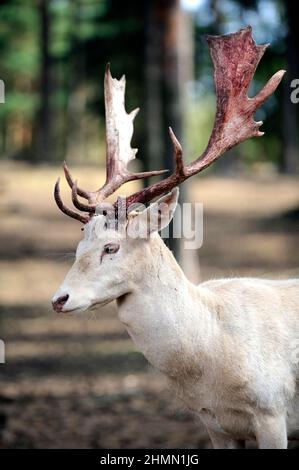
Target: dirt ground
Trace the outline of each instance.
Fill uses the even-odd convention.
[[[0,197],[1,222],[0,245],[0,337],[6,344],[6,364],[0,364],[0,448],[198,448],[209,446],[205,433],[193,417],[176,402],[163,377],[153,369],[136,349],[118,320],[114,305],[78,317],[56,315],[51,309],[50,300],[72,261],[76,244],[81,237],[80,224],[62,215],[55,206],[52,195],[53,186],[60,169],[43,167],[39,168],[0,163]],[[190,200],[204,202],[204,245],[198,250],[186,254],[184,261],[189,277],[195,281],[225,276],[244,275],[280,278],[299,275],[299,184],[295,179],[260,176],[254,179],[248,176],[224,178],[208,177],[195,179],[189,187]],[[79,169],[80,181],[92,188],[98,186],[98,174],[103,179],[103,174],[96,169]]]

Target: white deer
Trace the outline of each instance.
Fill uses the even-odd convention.
[[[178,184],[207,167],[228,149],[249,137],[263,135],[258,129],[262,123],[253,121],[255,110],[275,91],[285,71],[278,71],[254,98],[248,98],[247,92],[257,66],[267,46],[256,45],[249,27],[236,33],[223,36],[207,37],[214,65],[217,97],[217,114],[210,141],[203,155],[188,165],[184,165],[180,145],[171,129],[170,133],[174,146],[176,169],[172,175],[112,205],[102,202],[125,182],[162,172],[130,173],[126,167],[137,151],[130,146],[136,110],[127,115],[124,105],[125,79],[117,80],[112,78],[108,66],[105,76],[106,133],[107,145],[107,177],[105,185],[97,191],[89,192],[78,188],[65,164],[65,176],[71,188],[74,205],[84,213],[80,213],[66,207],[61,199],[58,180],[55,187],[55,198],[60,210],[84,223],[84,238],[78,245],[75,262],[52,300],[56,312],[79,312],[116,300],[120,318],[132,339],[150,362],[169,378],[171,386],[189,409],[199,416],[206,427],[214,448],[235,448],[244,446],[246,439],[256,439],[259,448],[287,448],[288,438],[299,438],[299,422],[298,361],[294,352],[299,336],[299,280],[277,281],[243,278],[213,280],[196,286],[187,280],[174,258],[157,232],[167,226],[172,218],[178,198]],[[157,200],[142,211],[131,211],[132,204],[147,203]],[[87,204],[78,199],[78,195],[87,199]]]

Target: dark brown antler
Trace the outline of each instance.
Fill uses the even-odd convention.
[[[268,45],[257,45],[253,39],[251,26],[233,34],[218,36],[208,36],[208,42],[214,67],[214,76],[217,98],[216,118],[210,139],[204,153],[190,164],[184,165],[182,157],[182,148],[171,128],[169,129],[171,138],[173,143],[176,166],[174,173],[165,179],[154,184],[126,198],[126,207],[138,203],[146,203],[167,192],[190,177],[200,172],[210,165],[229,149],[250,137],[264,135],[259,129],[263,122],[254,122],[254,113],[276,89],[286,71],[281,70],[275,74],[255,97],[251,98],[247,96],[248,90],[259,62]],[[117,80],[112,78],[108,66],[105,77],[106,134],[107,144],[107,175],[105,185],[97,191],[89,192],[79,189],[73,180],[65,164],[64,169],[67,181],[72,189],[72,197],[74,205],[79,209],[91,213],[82,216],[65,207],[60,198],[58,181],[55,188],[55,199],[61,210],[69,215],[82,221],[90,220],[90,217],[101,202],[128,181],[160,174],[165,171],[155,171],[147,173],[128,173],[127,166],[129,161],[135,158],[136,150],[131,148],[130,143],[133,132],[133,121],[138,109],[127,115],[124,106],[125,79]],[[84,204],[78,200],[78,195],[88,200],[88,204]]]
[[[90,215],[82,215],[65,206],[60,195],[59,179],[55,186],[54,197],[59,208],[66,214],[84,223],[88,222],[98,206],[109,196],[127,182],[158,175],[165,173],[167,170],[133,173],[128,171],[128,163],[136,157],[137,149],[131,149],[131,140],[133,133],[133,121],[139,110],[138,108],[128,114],[125,109],[125,76],[118,80],[111,77],[109,63],[106,68],[105,79],[104,83],[105,95],[106,127],[106,180],[104,185],[98,190],[93,192],[84,190],[78,187],[65,162],[63,167],[66,179],[72,191],[72,200],[75,207],[82,211],[90,212]],[[85,204],[78,199],[78,195],[88,200],[88,204]]]
[[[217,98],[217,105],[215,122],[207,148],[201,156],[191,163],[185,166],[182,159],[182,149],[170,127],[170,136],[173,142],[176,165],[174,173],[167,178],[132,195],[127,200],[127,207],[136,203],[145,203],[167,192],[190,177],[204,170],[228,150],[239,143],[253,136],[261,136],[265,133],[259,131],[262,121],[255,122],[253,116],[256,111],[275,90],[279,84],[285,72],[284,70],[278,71],[255,97],[249,98],[247,93],[257,67],[268,45],[257,45],[252,37],[252,28],[248,27],[236,33],[220,36],[208,36],[207,38],[214,67],[214,76]]]

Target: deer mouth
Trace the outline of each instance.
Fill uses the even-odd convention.
[[[63,307],[58,310],[53,307],[56,312],[64,314],[77,314],[82,313],[88,310],[94,310],[98,308],[102,307],[110,303],[113,300],[106,300],[104,301],[86,302],[85,304],[81,304],[77,306],[71,307]]]

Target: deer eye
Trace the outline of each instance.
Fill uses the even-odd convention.
[[[105,254],[111,254],[116,253],[119,249],[119,245],[115,243],[109,243],[104,246],[104,250],[103,250]]]

